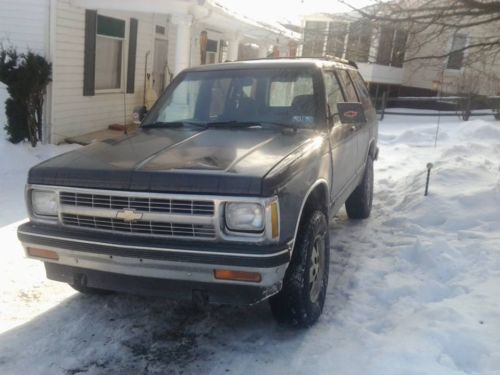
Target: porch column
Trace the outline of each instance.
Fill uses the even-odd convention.
[[[190,63],[191,35],[192,15],[172,15],[171,21],[176,27],[175,56],[174,70],[174,74],[177,74],[184,69],[189,67]]]
[[[228,40],[228,60],[230,61],[234,61],[238,60],[239,45],[242,38],[238,35]]]

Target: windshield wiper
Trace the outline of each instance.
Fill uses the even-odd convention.
[[[147,124],[142,125],[141,128],[145,129],[150,128],[163,128],[161,127],[170,128],[178,128],[186,126],[190,126],[205,127],[205,125],[201,123],[190,122],[186,121],[181,121],[165,122],[157,121],[159,122],[155,122]]]
[[[296,129],[297,127],[291,124],[274,122],[264,121],[244,121],[230,120],[232,121],[227,121],[209,122],[204,125],[208,128],[232,128],[236,129],[246,127],[261,127],[267,125],[272,125],[282,127],[292,128]]]
[[[245,121],[231,120],[229,121],[219,121],[209,122],[205,124],[206,128],[232,128],[236,129],[245,127],[246,128],[255,126],[260,127],[262,126],[260,122],[252,121]]]

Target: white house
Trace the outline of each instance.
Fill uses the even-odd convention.
[[[272,49],[278,48],[282,56],[288,56],[290,42],[299,40],[299,35],[279,25],[265,24],[245,17],[225,8],[212,0],[44,0],[3,0],[0,4],[0,40],[23,50],[29,48],[46,56],[53,63],[53,82],[48,89],[43,133],[45,142],[58,143],[66,138],[103,129],[112,124],[128,121],[133,108],[144,103],[145,80],[148,76],[155,90],[160,93],[173,75],[188,67],[202,63],[201,46],[206,50],[205,64],[238,59],[238,51],[242,45],[253,45],[259,57],[266,57]],[[1,112],[4,117],[3,103],[7,94],[0,90]]]
[[[369,84],[372,95],[376,97],[383,91],[388,91],[394,95],[435,95],[439,92],[451,94],[465,94],[472,93],[486,95],[498,95],[500,91],[500,58],[493,56],[467,58],[467,51],[462,50],[469,42],[481,40],[482,35],[495,35],[497,25],[480,25],[462,30],[457,34],[450,31],[444,32],[430,28],[427,34],[419,34],[412,39],[406,30],[387,23],[366,21],[356,11],[344,14],[328,14],[322,13],[305,16],[302,23],[304,34],[302,49],[302,56],[317,56],[332,55],[353,60],[358,64],[360,72]],[[425,61],[419,60],[405,61],[420,56],[438,56],[449,53],[447,57]],[[428,39],[433,42],[423,43],[418,38]]]

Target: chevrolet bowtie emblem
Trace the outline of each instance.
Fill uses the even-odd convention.
[[[126,222],[131,222],[139,220],[143,217],[143,213],[138,213],[132,210],[128,210],[126,209],[118,212],[116,216],[117,218],[122,220]]]

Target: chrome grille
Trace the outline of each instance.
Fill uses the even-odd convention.
[[[214,212],[214,201],[192,200],[185,200],[157,198],[95,194],[91,194],[74,192],[60,192],[60,204],[77,207],[103,208],[120,210],[129,209],[145,212],[171,213],[178,214],[213,216]]]
[[[211,239],[215,238],[215,229],[213,225],[202,225],[183,223],[155,222],[142,220],[131,222],[127,222],[121,219],[100,217],[83,215],[78,215],[62,213],[62,221],[64,225],[110,231],[115,231],[142,234],[148,234],[172,237],[204,238]]]

